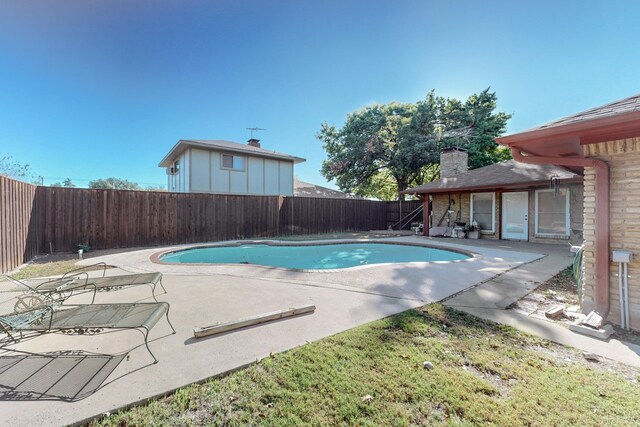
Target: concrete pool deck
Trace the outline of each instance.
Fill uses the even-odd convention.
[[[495,242],[446,241],[410,236],[380,241],[421,242],[439,247],[475,251],[479,256],[473,260],[449,263],[418,263],[383,265],[329,272],[301,272],[247,265],[231,266],[195,266],[155,264],[149,260],[150,255],[169,247],[128,251],[85,260],[84,265],[102,261],[120,268],[108,270],[108,275],[128,272],[161,271],[168,294],[159,294],[157,299],[171,303],[170,318],[178,332],[172,336],[165,320],[161,320],[150,333],[150,347],[161,362],[154,365],[142,342],[141,335],[135,331],[108,332],[92,336],[69,336],[61,334],[49,334],[0,349],[0,425],[51,425],[72,424],[247,365],[272,353],[283,351],[401,311],[443,299],[484,282],[513,269],[553,253],[554,264],[566,266],[571,258],[567,246],[535,245],[506,245]],[[221,335],[195,340],[192,328],[299,305],[312,302],[317,308],[315,313]],[[98,295],[96,303],[115,302],[152,301],[148,287],[141,286]],[[83,303],[88,295],[80,295],[69,303]],[[556,274],[547,267],[546,274]]]

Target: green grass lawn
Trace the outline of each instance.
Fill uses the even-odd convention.
[[[184,388],[171,395],[93,422],[92,425],[130,426],[135,425],[274,425],[278,426],[327,425],[392,426],[441,424],[458,425],[550,426],[555,425],[640,425],[640,388],[637,383],[640,371],[627,367],[622,373],[609,371],[605,364],[586,362],[578,352],[520,332],[508,327],[491,324],[436,303],[359,327],[299,348],[267,358],[255,365],[224,377]],[[423,368],[424,361],[433,362],[434,370]]]

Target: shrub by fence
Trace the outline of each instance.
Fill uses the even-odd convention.
[[[306,234],[383,229],[387,227],[385,202],[351,199],[336,199],[266,196],[244,196],[158,192],[40,187],[0,177],[0,267],[4,273],[29,260],[39,253],[75,251],[79,243],[88,243],[92,248],[101,249],[163,245],[298,234]]]

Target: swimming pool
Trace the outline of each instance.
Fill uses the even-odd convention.
[[[251,264],[296,269],[336,269],[375,264],[390,263],[448,261],[456,261],[471,258],[467,254],[428,247],[411,245],[379,243],[343,243],[336,244],[293,245],[247,244],[231,246],[221,246],[199,247],[171,252],[159,256],[159,261],[165,263],[210,264]]]

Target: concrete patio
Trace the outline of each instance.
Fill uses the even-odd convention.
[[[519,244],[508,244],[504,242],[440,240],[411,236],[391,239],[396,241],[421,242],[440,247],[470,250],[478,255],[472,260],[450,263],[416,263],[383,265],[330,272],[303,272],[252,266],[195,266],[154,264],[149,259],[150,255],[165,248],[134,250],[86,260],[85,264],[102,261],[120,268],[108,270],[108,274],[161,270],[168,293],[157,296],[171,304],[170,318],[178,333],[172,336],[165,320],[161,320],[150,333],[150,348],[161,361],[154,366],[138,331],[109,332],[91,336],[46,335],[3,348],[0,354],[0,425],[56,425],[77,423],[90,418],[247,365],[274,352],[280,352],[407,309],[442,300],[520,266],[541,259],[554,262],[545,268],[545,275],[552,275],[570,263],[571,258],[567,246]],[[192,328],[276,310],[312,302],[317,308],[315,313],[208,338],[194,339]],[[97,302],[153,301],[148,287],[142,286],[97,295]],[[536,277],[523,278],[524,288],[532,288],[537,285]],[[87,295],[74,297],[73,303],[86,302]]]

